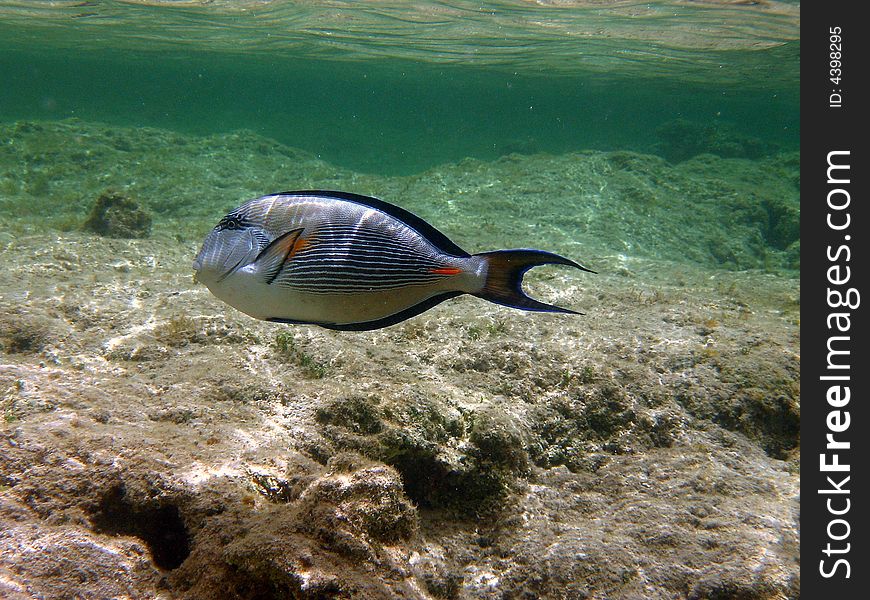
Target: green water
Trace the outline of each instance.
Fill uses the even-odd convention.
[[[746,6],[727,3],[529,2],[246,2],[82,2],[52,3],[3,0],[0,9],[0,122],[75,118],[118,125],[160,127],[187,134],[211,134],[246,129],[313,154],[337,166],[379,174],[408,174],[468,157],[490,160],[508,154],[560,153],[587,150],[631,150],[665,154],[660,126],[676,119],[763,141],[762,154],[798,149],[799,4],[783,2]]]
[[[54,598],[553,598],[634,599],[799,597],[800,305],[799,2],[775,0],[441,0],[0,0],[0,410],[4,443],[0,458],[0,596]],[[457,297],[393,327],[358,333],[260,321],[231,308],[194,279],[192,265],[205,237],[228,212],[253,197],[291,190],[339,190],[380,197],[423,218],[468,253],[531,247],[571,258],[597,274],[557,265],[531,269],[521,282],[530,297],[583,314],[559,315],[516,310],[472,297]],[[399,239],[383,243],[392,250],[340,257],[343,240],[315,231],[296,245],[349,272],[400,272]],[[362,257],[397,256],[397,269],[361,265]],[[426,288],[440,294],[452,284],[446,277]]]
[[[0,230],[15,235],[27,231],[79,229],[95,200],[109,188],[126,192],[155,215],[155,232],[174,237],[182,228],[198,236],[212,227],[217,217],[247,198],[286,189],[338,189],[383,197],[446,227],[464,243],[495,247],[540,244],[541,238],[567,253],[576,244],[603,257],[624,254],[735,269],[761,268],[795,273],[799,265],[799,4],[791,2],[734,3],[729,0],[635,2],[595,0],[452,2],[252,2],[84,1],[54,3],[0,0]]]

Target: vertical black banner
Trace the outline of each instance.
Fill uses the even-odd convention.
[[[866,312],[870,298],[868,288],[867,240],[870,236],[866,183],[870,176],[867,158],[868,66],[867,39],[870,34],[862,9],[864,3],[841,1],[808,3],[802,6],[801,49],[801,273],[802,301],[801,522],[801,588],[805,598],[865,599],[870,588],[870,532],[867,527],[867,514],[870,509],[870,416],[867,409],[870,366]]]

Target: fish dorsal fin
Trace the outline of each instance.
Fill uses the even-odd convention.
[[[267,284],[271,284],[279,274],[298,241],[303,228],[298,228],[285,233],[271,241],[260,253],[254,261],[254,265],[261,274]]]
[[[471,255],[452,242],[449,238],[423,219],[400,207],[376,198],[347,192],[324,190],[309,190],[284,192],[276,195],[287,196],[318,196],[339,199],[369,207],[385,213],[399,220],[415,230],[444,253],[459,257],[467,257]]]

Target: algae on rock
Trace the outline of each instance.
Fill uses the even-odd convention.
[[[151,215],[130,197],[115,190],[109,189],[99,196],[82,226],[84,230],[92,231],[103,236],[118,238],[146,238],[151,234],[152,219]]]

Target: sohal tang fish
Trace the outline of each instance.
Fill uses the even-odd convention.
[[[535,266],[549,264],[567,265],[586,271],[592,271],[571,260],[552,253],[532,249],[502,250],[470,255],[425,221],[405,210],[375,198],[333,191],[296,191],[265,196],[247,202],[224,217],[207,237],[193,265],[198,280],[205,284],[216,297],[252,317],[277,322],[314,324],[337,330],[370,330],[388,326],[415,316],[445,300],[466,293],[497,303],[526,310],[578,314],[573,311],[536,301],[523,293],[521,285],[524,272]]]

